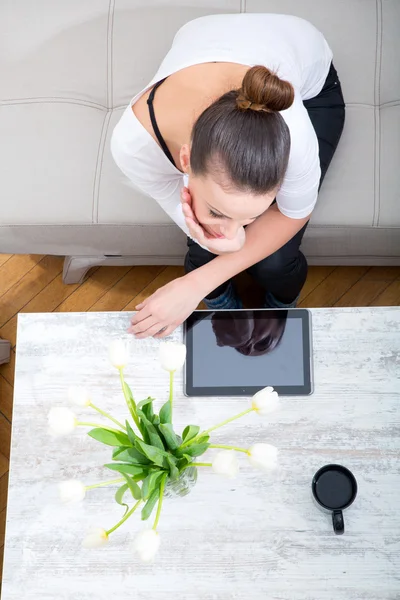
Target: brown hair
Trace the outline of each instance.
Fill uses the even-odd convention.
[[[288,310],[268,310],[264,311],[248,311],[248,319],[238,319],[235,311],[222,314],[217,311],[212,317],[212,326],[217,342],[218,347],[227,346],[234,348],[238,352],[246,356],[259,356],[268,354],[278,347],[282,339],[286,326]]]
[[[226,93],[207,108],[198,118],[193,126],[190,163],[194,175],[219,174],[225,175],[231,185],[240,190],[263,194],[273,189],[282,182],[287,168],[290,150],[290,134],[289,129],[279,112],[288,109],[294,101],[294,89],[290,83],[282,80],[274,73],[262,66],[256,66],[249,69],[244,77],[241,88]]]

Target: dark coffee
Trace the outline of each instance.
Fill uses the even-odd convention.
[[[353,486],[351,481],[347,475],[341,471],[332,469],[321,474],[316,482],[316,495],[321,504],[332,509],[337,509],[345,507],[352,500],[353,494]]]
[[[312,483],[312,492],[315,500],[322,509],[331,513],[333,528],[336,534],[344,534],[344,527],[343,510],[349,507],[357,496],[357,483],[355,477],[347,468],[340,465],[331,464],[323,467],[315,474]]]

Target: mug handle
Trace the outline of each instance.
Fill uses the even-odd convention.
[[[344,533],[344,521],[343,514],[342,510],[334,510],[332,514],[332,519],[333,527],[335,534],[340,535]]]

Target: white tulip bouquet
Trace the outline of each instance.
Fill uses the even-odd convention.
[[[212,432],[252,412],[264,417],[279,406],[278,394],[269,386],[252,397],[250,408],[204,431],[197,425],[187,425],[180,436],[175,432],[172,424],[174,373],[183,366],[186,356],[186,347],[182,343],[162,342],[159,349],[161,367],[170,372],[170,385],[169,398],[157,415],[154,411],[153,405],[154,399],[150,397],[138,403],[134,399],[131,389],[124,379],[124,369],[129,359],[127,345],[121,341],[114,341],[110,348],[110,360],[119,372],[123,393],[132,422],[126,420],[125,425],[95,405],[86,391],[80,388],[70,388],[69,393],[70,401],[81,407],[89,407],[113,423],[114,427],[79,420],[69,408],[51,408],[48,417],[50,431],[55,435],[66,435],[79,426],[92,428],[88,433],[92,438],[112,448],[112,461],[104,466],[110,470],[119,474],[119,478],[87,486],[77,480],[69,480],[59,484],[60,497],[65,502],[82,501],[88,491],[98,487],[119,485],[115,495],[115,501],[126,509],[123,517],[110,529],[97,528],[90,531],[83,541],[83,547],[92,548],[104,545],[111,534],[119,528],[140,506],[142,520],[148,520],[157,504],[157,509],[152,528],[143,530],[135,539],[134,548],[144,562],[152,561],[160,545],[158,527],[164,498],[170,488],[186,475],[189,469],[197,478],[197,469],[211,467],[215,473],[233,479],[239,471],[238,454],[244,454],[253,466],[263,471],[274,470],[277,465],[277,448],[268,444],[258,443],[246,448],[214,444],[209,437]],[[212,462],[198,462],[199,457],[210,449],[217,450]],[[133,503],[131,508],[125,499],[127,494]],[[190,492],[188,487],[180,496]]]

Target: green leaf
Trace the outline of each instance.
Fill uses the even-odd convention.
[[[141,515],[142,520],[147,520],[150,516],[159,498],[159,486],[153,490],[153,491],[142,510]]]
[[[163,436],[169,449],[172,451],[176,450],[179,446],[179,440],[174,432],[172,424],[168,423],[158,425],[159,429]]]
[[[118,447],[113,450],[112,456],[113,460],[117,460],[130,463],[144,465],[149,465],[150,461],[140,452],[136,448],[126,447]]]
[[[123,497],[126,492],[128,489],[128,484],[123,484],[117,491],[115,494],[115,499],[118,504],[122,506],[126,507],[125,514],[126,514],[129,509],[129,506],[125,503],[123,501]]]
[[[104,444],[112,446],[130,446],[130,440],[127,434],[120,432],[116,430],[111,430],[104,428],[96,428],[89,431],[87,434],[96,440]]]
[[[204,435],[199,436],[197,440],[196,439],[196,444],[208,443],[210,436],[206,434]]]
[[[146,417],[150,422],[152,422],[154,415],[153,407],[153,403],[154,399],[150,397],[148,397],[148,398],[142,401],[137,405],[137,409],[142,411]]]
[[[176,461],[172,455],[167,455],[167,460],[170,472],[170,477],[172,481],[176,480],[179,476],[179,471],[176,465]]]
[[[133,481],[131,477],[130,477],[124,473],[122,473],[123,477],[127,480],[127,484],[131,492],[134,499],[139,501],[142,497],[141,490],[137,483]]]
[[[183,442],[189,442],[189,441],[197,436],[200,430],[200,427],[196,425],[188,425],[184,430],[182,436]]]
[[[161,409],[159,414],[160,422],[164,424],[167,423],[171,423],[171,406],[169,401],[167,401],[163,406]]]
[[[179,471],[182,471],[184,467],[185,467],[192,462],[192,457],[186,454],[184,454],[182,458],[178,460],[177,465],[177,469],[178,467]]]
[[[126,423],[127,433],[128,437],[131,445],[134,446],[137,439],[140,439],[135,433],[132,428],[129,422],[126,419],[125,425]]]
[[[153,425],[157,427],[160,423],[160,419],[158,415],[154,415],[152,419],[152,421]]]
[[[207,443],[202,443],[200,444],[196,444],[190,445],[184,448],[177,453],[180,457],[186,455],[190,456],[191,457],[196,457],[201,455],[205,453],[209,446],[209,444]]]
[[[138,439],[135,444],[136,448],[144,454],[149,460],[155,464],[160,467],[164,467],[164,459],[167,455],[167,453],[160,449],[153,446],[149,445]]]
[[[136,409],[136,403],[135,403],[133,395],[129,385],[124,381],[124,387],[132,407],[135,409]]]
[[[151,495],[156,487],[160,485],[160,480],[164,473],[163,471],[154,471],[149,474],[143,482],[142,487],[142,496],[143,500],[147,500]]]
[[[142,426],[146,429],[149,441],[149,444],[158,448],[163,451],[165,448],[160,436],[155,427],[146,417],[142,411],[138,408],[138,416],[140,417]]]
[[[126,474],[130,475],[134,477],[136,481],[139,481],[146,477],[148,473],[148,469],[146,467],[139,465],[135,465],[123,463],[110,463],[103,466],[113,471],[117,471],[123,475]]]

